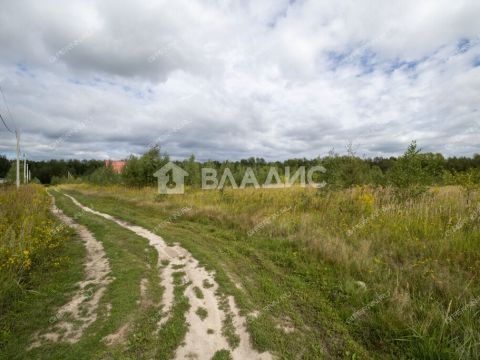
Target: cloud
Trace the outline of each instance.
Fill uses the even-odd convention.
[[[480,151],[478,143],[478,91],[480,84],[480,22],[480,3],[472,1],[405,1],[394,4],[381,1],[229,1],[225,2],[186,0],[172,2],[130,1],[71,1],[67,3],[5,0],[0,15],[0,82],[18,126],[22,129],[22,147],[33,158],[121,158],[144,151],[146,146],[156,140],[176,159],[195,153],[199,159],[235,159],[259,155],[271,159],[324,155],[333,147],[340,150],[351,140],[359,153],[370,156],[399,154],[413,138],[425,149],[450,155],[469,155]],[[13,155],[15,140],[3,129],[0,133],[0,152]],[[0,101],[0,113],[6,114],[5,105]],[[80,129],[66,138],[71,129]]]

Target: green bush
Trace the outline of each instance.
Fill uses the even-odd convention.
[[[402,200],[418,196],[424,193],[427,189],[428,177],[429,179],[428,173],[422,165],[422,157],[420,154],[421,149],[417,149],[416,141],[412,141],[403,155],[399,157],[387,174],[387,178],[389,183],[394,186],[397,197]]]
[[[128,160],[122,175],[124,180],[127,185],[139,187],[146,186],[152,186],[156,184],[157,180],[153,175],[156,171],[166,164],[169,160],[168,155],[161,155],[160,146],[156,145],[141,156],[137,157],[132,155]]]
[[[120,174],[115,173],[110,165],[109,167],[100,168],[96,169],[93,173],[86,177],[86,181],[99,185],[118,184],[120,183],[122,179]]]

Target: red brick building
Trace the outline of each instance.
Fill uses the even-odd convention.
[[[105,160],[105,167],[107,167],[111,166],[114,172],[119,174],[123,172],[124,167],[125,167],[127,162],[122,160],[121,161],[109,160]]]

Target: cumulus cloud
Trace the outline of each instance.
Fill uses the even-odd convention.
[[[463,0],[454,2],[441,0],[388,2],[380,1],[321,1],[307,0],[221,1],[179,0],[174,2],[141,0],[137,1],[24,1],[4,0],[0,17],[0,84],[6,95],[13,117],[9,117],[4,103],[0,101],[0,111],[13,126],[13,120],[21,128],[23,149],[33,158],[123,158],[132,153],[142,153],[150,143],[157,141],[173,158],[183,158],[194,152],[200,159],[235,159],[254,156],[276,159],[324,155],[333,147],[340,151],[347,142],[353,142],[358,153],[368,156],[399,154],[413,138],[426,150],[452,155],[470,155],[479,151],[480,27],[480,2]],[[0,152],[13,156],[15,139],[3,129],[0,133]]]

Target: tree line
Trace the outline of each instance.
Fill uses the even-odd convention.
[[[96,170],[104,166],[104,161],[100,160],[78,160],[74,159],[70,160],[57,160],[36,161],[28,160],[28,165],[34,179],[38,182],[44,184],[50,184],[53,177],[58,177],[58,178],[71,176],[74,177],[82,177],[90,175]],[[9,160],[4,156],[0,154],[0,178],[5,178],[9,181],[14,181],[16,169],[16,160]],[[20,169],[23,170],[23,162],[22,160]]]
[[[291,173],[301,166],[310,167],[321,165],[327,169],[325,173],[317,176],[326,182],[330,188],[344,188],[356,185],[370,185],[403,187],[437,185],[480,183],[480,154],[476,154],[472,157],[446,157],[438,153],[422,153],[415,142],[412,142],[400,157],[384,157],[364,158],[357,156],[351,145],[347,146],[346,154],[341,155],[332,150],[325,156],[312,159],[302,158],[290,159],[283,161],[267,161],[263,158],[253,157],[236,161],[223,161],[211,160],[203,162],[197,161],[194,155],[182,161],[173,161],[189,173],[185,180],[186,185],[201,186],[201,167],[209,167],[215,169],[221,175],[228,167],[236,183],[240,183],[247,169],[252,168],[259,183],[264,182],[271,167],[277,168],[280,177],[285,178],[284,168],[289,166]],[[157,179],[152,175],[170,160],[168,154],[162,152],[157,144],[140,156],[130,156],[122,173],[118,174],[99,160],[64,160],[30,161],[29,166],[34,177],[43,184],[84,181],[103,185],[110,184],[122,184],[133,187],[152,186],[157,185]],[[15,162],[0,156],[0,178],[5,176],[10,180],[14,180]]]

